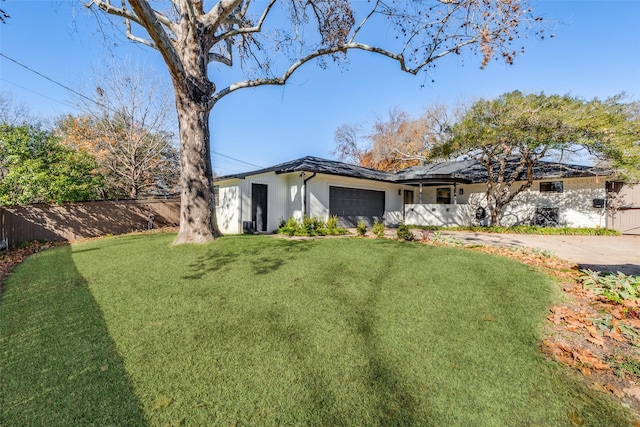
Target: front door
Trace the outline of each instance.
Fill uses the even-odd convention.
[[[267,185],[252,183],[252,203],[251,208],[252,216],[252,220],[255,227],[256,231],[267,231]]]

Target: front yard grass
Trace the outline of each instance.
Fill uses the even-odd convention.
[[[62,247],[37,254],[19,266],[7,281],[0,303],[0,425],[148,425],[161,426],[256,425],[549,426],[629,426],[631,415],[606,395],[590,390],[578,376],[545,359],[539,349],[545,315],[558,294],[552,279],[510,259],[475,252],[378,239],[337,238],[296,241],[265,236],[224,237],[206,246],[170,246],[173,234],[121,236]]]

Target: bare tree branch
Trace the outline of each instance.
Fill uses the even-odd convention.
[[[208,13],[203,16],[202,21],[206,28],[210,29],[214,31],[221,26],[224,21],[242,2],[242,0],[219,0]]]
[[[379,47],[358,43],[348,43],[336,47],[321,49],[309,54],[292,64],[280,77],[268,78],[261,78],[235,83],[219,91],[212,97],[211,106],[215,105],[220,99],[229,94],[240,89],[265,85],[284,85],[297,69],[306,63],[316,58],[342,52],[349,50],[361,50],[382,55],[398,62],[401,70],[410,74],[415,75],[432,62],[453,52],[454,48],[446,50],[426,59],[415,67],[411,68],[407,67],[405,58],[402,54],[398,54]],[[456,48],[459,48],[473,43],[477,41],[473,39],[462,43]]]
[[[256,25],[251,27],[245,28],[241,28],[223,33],[217,36],[210,42],[214,45],[218,42],[222,40],[227,40],[241,34],[258,33],[262,30],[262,27],[273,6],[276,2],[276,0],[270,0],[263,12]],[[245,10],[241,16],[244,17]]]

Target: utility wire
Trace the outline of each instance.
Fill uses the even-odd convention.
[[[35,91],[8,80],[0,76],[0,80],[22,89],[50,100],[65,106],[75,109],[77,109],[76,107],[71,104],[68,103],[51,97],[41,93]]]
[[[77,95],[101,107],[105,107],[103,105],[93,99],[88,97],[81,93],[51,78],[8,56],[0,52],[0,56],[1,56],[12,62],[45,79]],[[239,163],[247,165],[253,167],[262,168],[264,167],[238,159],[218,152],[213,151],[211,153]],[[42,96],[64,105],[61,101],[56,100],[45,95],[40,94],[31,90],[21,87],[24,89]],[[14,83],[8,82],[17,86],[22,87]]]
[[[0,57],[1,56],[14,63],[51,82],[79,96],[100,106],[98,102],[67,86],[58,82],[47,76],[37,71],[2,53],[0,53]]]
[[[212,151],[212,155],[213,154],[232,160],[242,164],[244,164],[252,167],[263,168],[263,166],[258,165],[244,161],[240,160],[224,154],[214,151]]]

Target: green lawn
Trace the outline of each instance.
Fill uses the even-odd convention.
[[[264,236],[226,237],[206,246],[169,246],[175,235],[153,234],[103,239],[42,252],[20,265],[8,280],[0,304],[0,426],[174,425],[193,426],[230,425],[373,426],[377,425],[422,426],[628,426],[627,413],[605,396],[589,390],[575,375],[545,360],[538,349],[547,308],[558,295],[552,280],[515,261],[470,251],[375,239],[337,238],[297,241]]]

